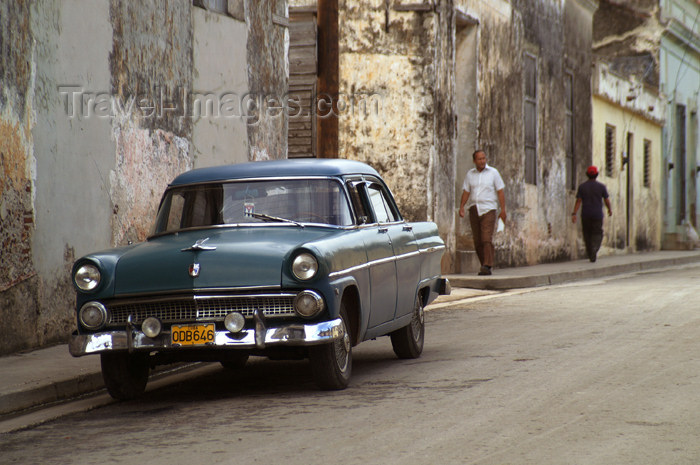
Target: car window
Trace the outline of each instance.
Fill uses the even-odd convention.
[[[384,223],[397,221],[397,219],[394,215],[393,210],[391,209],[385,193],[379,184],[374,183],[369,185],[367,190],[369,197],[375,216],[376,221],[380,223]]]
[[[352,217],[347,197],[344,190],[339,182],[331,179],[293,179],[287,180],[242,181],[185,186],[168,190],[162,202],[158,213],[153,234],[171,232],[186,228],[212,226],[210,225],[292,221],[304,223],[314,223],[347,226],[353,223]]]
[[[364,224],[369,222],[371,217],[370,213],[366,207],[359,189],[365,182],[356,180],[348,183],[347,185],[350,198],[357,220],[357,224]]]

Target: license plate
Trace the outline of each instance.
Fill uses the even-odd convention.
[[[202,345],[215,342],[215,323],[208,323],[206,324],[178,325],[172,325],[171,330],[171,342],[173,346],[185,346]]]

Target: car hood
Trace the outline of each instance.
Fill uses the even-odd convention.
[[[296,248],[308,242],[328,235],[330,231],[325,228],[302,228],[295,226],[270,226],[266,227],[241,227],[190,231],[154,238],[127,251],[119,258],[115,271],[115,295],[142,293],[153,293],[208,288],[249,287],[277,287],[281,285],[282,268],[285,258]],[[198,276],[192,277],[190,271],[192,265],[199,266]],[[203,248],[191,247],[198,241],[202,244]]]

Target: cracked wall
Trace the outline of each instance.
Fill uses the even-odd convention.
[[[286,90],[286,2],[279,0],[256,2],[230,1],[231,14],[211,19],[219,25],[218,31],[206,30],[206,20],[194,21],[208,15],[187,0],[143,3],[118,0],[44,0],[40,2],[0,2],[0,237],[3,247],[0,270],[0,325],[13,329],[0,340],[0,354],[64,342],[75,327],[75,295],[69,271],[75,259],[90,252],[144,239],[149,232],[163,188],[178,174],[192,167],[253,158],[247,147],[260,147],[273,158],[286,156],[285,118],[277,119],[249,130],[239,116],[235,139],[222,139],[232,126],[220,125],[211,129],[217,150],[200,143],[193,151],[193,132],[198,122],[192,113],[194,78],[215,90],[217,68],[193,60],[195,53],[207,53],[202,43],[227,36],[231,41],[217,50],[236,48],[235,52],[218,58],[237,70],[236,81],[223,79],[223,90],[248,93],[248,80],[258,84],[257,89],[283,94]],[[268,57],[249,69],[248,64],[259,51]],[[196,21],[199,28],[200,47],[195,51]],[[255,34],[249,34],[247,23],[256,23]],[[235,145],[236,155],[229,160],[230,144]],[[250,41],[264,42],[255,48]]]
[[[113,28],[112,47],[109,57],[112,95],[127,103],[132,98],[143,99],[144,105],[137,101],[133,113],[112,119],[113,138],[116,145],[116,162],[110,173],[110,181],[112,208],[112,246],[145,240],[150,230],[159,200],[167,184],[178,174],[193,167],[190,145],[193,123],[186,109],[191,103],[182,90],[192,90],[193,68],[193,8],[189,2],[173,2],[166,5],[155,3],[139,3],[117,0],[111,0],[110,5],[110,20]]]
[[[442,271],[459,271],[461,264],[460,252],[472,249],[471,228],[456,214],[464,173],[472,167],[471,154],[476,147],[485,149],[492,165],[499,169],[507,184],[508,231],[497,239],[498,266],[513,266],[578,258],[577,231],[569,222],[574,196],[566,166],[564,88],[564,73],[573,74],[574,140],[574,171],[580,177],[591,160],[591,55],[593,2],[541,0],[535,1],[463,0],[432,2],[362,0],[340,2],[340,95],[351,103],[339,115],[340,156],[369,162],[386,178],[407,220],[435,220],[447,245]],[[526,50],[536,55],[538,63],[538,109],[537,182],[531,185],[524,182],[523,117],[523,54]],[[373,94],[378,102],[375,113],[359,111],[352,102]],[[472,99],[465,98],[464,78],[473,74],[467,88],[478,95]],[[313,7],[315,1],[294,0],[292,7]]]
[[[288,18],[287,4],[285,0],[245,0],[245,12],[248,37],[247,44],[247,68],[249,89],[252,95],[256,97],[255,106],[251,113],[254,117],[248,125],[249,159],[253,161],[287,158],[288,149],[287,144],[288,116],[280,107],[287,94],[289,73],[288,61],[289,39],[288,27],[281,23],[280,18]]]
[[[461,8],[479,21],[478,67],[478,145],[486,150],[490,164],[499,169],[505,181],[508,217],[506,233],[496,237],[497,266],[518,266],[537,263],[567,260],[578,257],[577,231],[569,220],[575,193],[570,187],[569,173],[566,167],[566,132],[564,79],[567,72],[573,76],[574,152],[574,172],[579,180],[591,158],[591,95],[590,90],[591,64],[592,4],[575,1],[559,2],[542,0],[535,2],[463,2]],[[537,63],[537,120],[536,179],[534,184],[525,182],[523,115],[524,86],[523,53],[534,55]],[[464,227],[465,233],[457,242],[467,243],[471,233]]]
[[[443,258],[443,269],[449,270],[453,268],[454,230],[452,211],[454,192],[451,186],[454,175],[454,145],[453,85],[452,74],[454,38],[450,26],[454,19],[453,2],[443,2],[436,10],[412,11],[398,10],[384,1],[340,2],[340,76],[339,141],[341,157],[355,159],[369,163],[381,173],[389,185],[404,216],[410,221],[435,221],[449,249]]]
[[[34,163],[32,130],[34,123],[32,98],[33,94],[34,69],[32,61],[28,59],[34,52],[29,20],[29,4],[25,2],[3,2],[0,7],[0,241],[2,252],[0,259],[0,320],[6,330],[0,343],[0,354],[3,347],[20,347],[23,339],[33,338],[36,314],[19,314],[14,310],[25,302],[33,303],[38,298],[33,288],[36,273],[31,252],[35,214],[33,202],[34,189],[33,176]]]

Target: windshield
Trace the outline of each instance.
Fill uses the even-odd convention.
[[[349,206],[340,182],[328,179],[299,179],[288,180],[239,181],[185,186],[168,190],[159,209],[153,234],[159,234],[173,232],[187,228],[229,224],[275,222],[317,223],[343,226],[347,226],[353,223]]]

